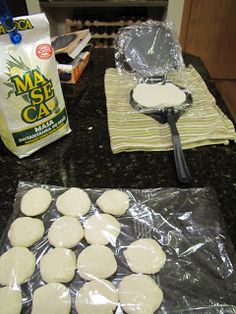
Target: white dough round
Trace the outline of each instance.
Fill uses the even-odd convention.
[[[89,210],[91,206],[91,202],[89,197],[87,193],[83,190],[78,188],[71,188],[58,197],[56,204],[57,210],[64,215],[69,216],[75,217],[79,217],[85,215]]]
[[[63,284],[57,283],[49,283],[35,290],[33,295],[33,299],[32,310],[31,314],[69,314],[71,309],[71,298],[70,294],[69,289],[64,286]]]
[[[117,268],[117,263],[113,253],[109,248],[103,245],[94,244],[89,246],[82,251],[78,257],[77,264],[78,272],[81,277],[86,280],[101,279],[105,279],[109,277],[116,272]]]
[[[64,283],[70,282],[73,278],[75,274],[76,264],[76,257],[73,251],[69,249],[61,248],[57,248],[49,250],[43,257],[40,262],[40,272],[42,277],[45,282],[51,283],[55,283],[59,282]]]
[[[5,285],[13,286],[17,284],[21,284],[27,281],[32,275],[35,269],[35,258],[32,252],[30,252],[27,248],[21,247],[13,247],[4,253],[0,258],[0,284]]]
[[[88,218],[84,224],[85,232],[85,237],[86,241],[90,244],[101,244],[105,245],[109,243],[115,245],[117,237],[119,236],[121,227],[119,221],[118,223],[117,219],[112,216],[108,214],[96,214]]]
[[[77,312],[81,314],[90,314],[94,313],[99,314],[113,314],[113,312],[116,308],[118,303],[118,294],[116,290],[112,283],[106,280],[100,280],[95,280],[85,283],[78,293],[76,297],[75,303]]]
[[[8,237],[12,246],[16,246],[29,247],[42,238],[44,233],[44,227],[43,223],[40,219],[27,217],[20,217],[22,218],[17,218],[11,225],[8,233]]]
[[[159,83],[153,84],[141,83],[137,84],[133,91],[133,98],[136,102],[142,106],[149,108],[161,108],[175,106],[180,105],[186,101],[186,95],[183,90],[171,83],[161,84],[157,84]]]
[[[38,188],[33,188],[24,194],[21,201],[21,212],[27,216],[36,216],[41,214],[45,212],[49,207],[51,203],[52,199],[51,195],[49,191],[43,188],[37,187]]]
[[[158,242],[153,239],[139,239],[139,240],[132,242],[124,252],[124,255],[131,270],[136,273],[153,274],[159,272],[165,263],[166,259],[166,256],[164,252]]]
[[[124,311],[128,314],[151,314],[155,312],[159,307],[163,299],[163,295],[162,291],[152,278],[146,275],[137,274],[133,274],[123,278],[120,283],[118,292],[119,296],[119,300]]]
[[[50,228],[48,233],[48,237],[49,243],[55,247],[70,248],[71,248],[78,244],[78,242],[82,239],[84,235],[84,231],[82,226],[78,219],[73,217],[63,216],[53,222]]]
[[[20,314],[22,307],[22,296],[20,291],[12,290],[11,288],[7,287],[2,287],[4,288],[0,288],[0,314]]]
[[[98,198],[96,202],[100,209],[105,213],[111,214],[117,216],[123,215],[127,210],[129,207],[129,199],[128,195],[124,192],[119,190],[109,190],[107,191],[106,191]]]

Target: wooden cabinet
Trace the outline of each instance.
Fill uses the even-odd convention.
[[[18,1],[12,0],[6,0],[6,2],[11,12],[14,17],[16,16],[27,15],[27,8],[25,0],[16,0]]]
[[[183,51],[196,55],[201,57],[213,78],[222,79],[236,79],[236,64],[235,60],[236,52],[236,0],[185,0],[180,38]]]

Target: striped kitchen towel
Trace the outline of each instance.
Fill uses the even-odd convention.
[[[161,124],[150,117],[136,111],[131,106],[129,102],[130,98],[130,92],[136,83],[130,74],[119,75],[115,68],[108,68],[105,74],[105,88],[109,130],[111,146],[113,153],[137,151],[166,151],[172,149],[171,132],[168,124]],[[184,149],[207,145],[220,144],[228,144],[230,140],[236,141],[236,135],[233,123],[223,113],[216,104],[215,99],[209,91],[205,83],[197,71],[191,65],[185,68],[181,74],[181,82],[179,74],[175,73],[167,77],[175,83],[186,87],[192,92],[193,102],[192,107],[181,116],[177,122],[177,126],[180,136],[182,145]]]

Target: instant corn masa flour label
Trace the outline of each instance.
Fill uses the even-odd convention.
[[[71,131],[69,127],[68,119],[58,74],[55,59],[50,40],[49,25],[45,15],[43,14],[21,17],[14,19],[16,27],[21,33],[23,38],[20,44],[16,45],[12,44],[2,25],[0,23],[0,54],[1,58],[0,69],[0,135],[6,147],[16,155],[21,158],[25,157],[46,145],[58,139]]]

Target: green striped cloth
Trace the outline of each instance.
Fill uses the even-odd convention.
[[[161,124],[150,117],[135,111],[129,103],[130,91],[136,84],[132,76],[128,74],[119,75],[115,68],[108,68],[105,74],[105,88],[108,119],[108,123],[112,153],[118,153],[124,151],[128,152],[133,151],[164,151],[171,150],[172,146],[170,129],[168,124]],[[232,122],[223,113],[216,104],[214,98],[209,91],[205,83],[197,71],[191,65],[182,71],[181,80],[179,74],[172,74],[169,78],[175,83],[186,87],[191,90],[193,98],[193,104],[191,108],[180,117],[177,123],[177,127],[180,135],[182,145],[184,149],[215,144],[228,144],[230,139],[236,141],[236,133]]]

